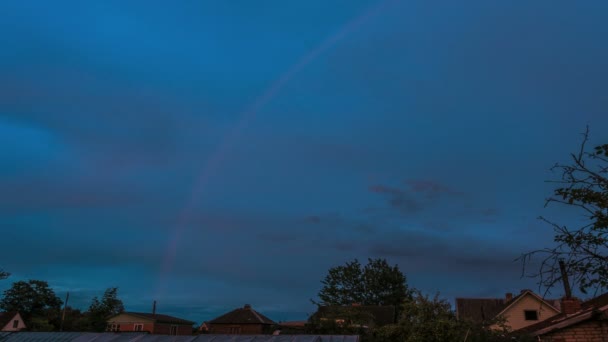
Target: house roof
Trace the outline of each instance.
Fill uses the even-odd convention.
[[[530,290],[522,290],[520,294],[507,301],[506,298],[456,298],[456,308],[458,318],[480,323],[491,320],[502,314],[506,311],[513,305],[527,295],[531,295],[546,305],[559,312],[559,309],[556,304],[557,300],[549,299],[544,299]]]
[[[374,323],[380,326],[395,323],[396,317],[396,309],[394,306],[360,305],[355,306],[320,306],[317,312],[312,316],[317,317],[322,317],[331,316],[338,319],[340,315],[346,313],[358,315],[370,315]]]
[[[231,311],[212,320],[207,322],[207,324],[261,324],[272,325],[277,324],[267,317],[258,312],[253,309],[250,305],[246,304],[243,308],[239,308]]]
[[[18,313],[19,312],[0,312],[0,329],[1,329],[7,325]]]
[[[572,325],[577,324],[590,319],[601,318],[606,319],[608,311],[608,293],[607,293],[586,301],[581,304],[581,310],[578,312],[573,314],[567,315],[563,313],[558,314],[538,323],[531,325],[520,330],[520,331],[530,333],[535,336],[539,335],[543,335],[555,330],[566,328]]]
[[[134,312],[123,312],[122,314],[130,315],[150,320],[156,323],[178,324],[179,325],[193,325],[195,322],[191,321],[171,316],[167,315],[159,314],[146,313]]]

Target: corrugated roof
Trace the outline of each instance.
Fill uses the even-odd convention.
[[[187,342],[191,341],[202,342],[359,342],[359,337],[355,335],[244,335],[214,335],[208,334],[193,336],[184,336],[152,335],[144,333],[90,333],[68,332],[17,332],[13,333],[0,333],[0,341],[5,342],[34,342],[59,341],[82,342],[103,342],[108,341],[115,342],[119,342],[123,341],[128,342]]]

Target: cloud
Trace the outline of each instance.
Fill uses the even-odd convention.
[[[399,188],[382,185],[376,185],[370,186],[369,190],[373,193],[381,194],[386,198],[388,203],[392,208],[405,215],[412,215],[419,214],[432,208],[440,205],[446,197],[464,196],[464,194],[438,182],[426,180],[408,180],[403,183],[407,186],[404,188]]]

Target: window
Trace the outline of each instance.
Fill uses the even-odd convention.
[[[119,324],[111,323],[113,324],[108,324],[106,328],[106,331],[115,332],[120,331],[120,324]]]
[[[538,320],[538,312],[535,310],[524,310],[525,320],[530,321],[534,321]]]
[[[229,334],[240,334],[241,330],[241,328],[239,327],[230,327],[229,330]]]
[[[143,324],[136,324],[138,323],[134,324],[134,331],[143,331]]]
[[[170,329],[170,335],[177,335],[177,328],[179,328],[175,325],[172,325]]]
[[[19,324],[19,321],[18,320],[14,320],[13,323],[13,329],[14,329],[18,328]]]

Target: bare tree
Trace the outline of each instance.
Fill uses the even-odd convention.
[[[561,205],[576,208],[583,215],[584,220],[581,224],[574,227],[566,225],[561,225],[544,217],[539,218],[550,226],[555,232],[554,239],[556,246],[532,251],[524,254],[520,258],[523,265],[523,275],[539,278],[539,286],[543,286],[548,291],[561,280],[559,261],[564,261],[569,276],[584,294],[591,289],[597,290],[608,289],[608,144],[600,145],[590,150],[587,146],[589,135],[589,129],[587,126],[579,151],[570,155],[570,162],[565,164],[557,163],[551,169],[560,173],[560,179],[549,181],[558,185],[551,197],[546,200],[545,206],[552,205]],[[533,257],[541,257],[540,268],[527,275],[526,269]]]

